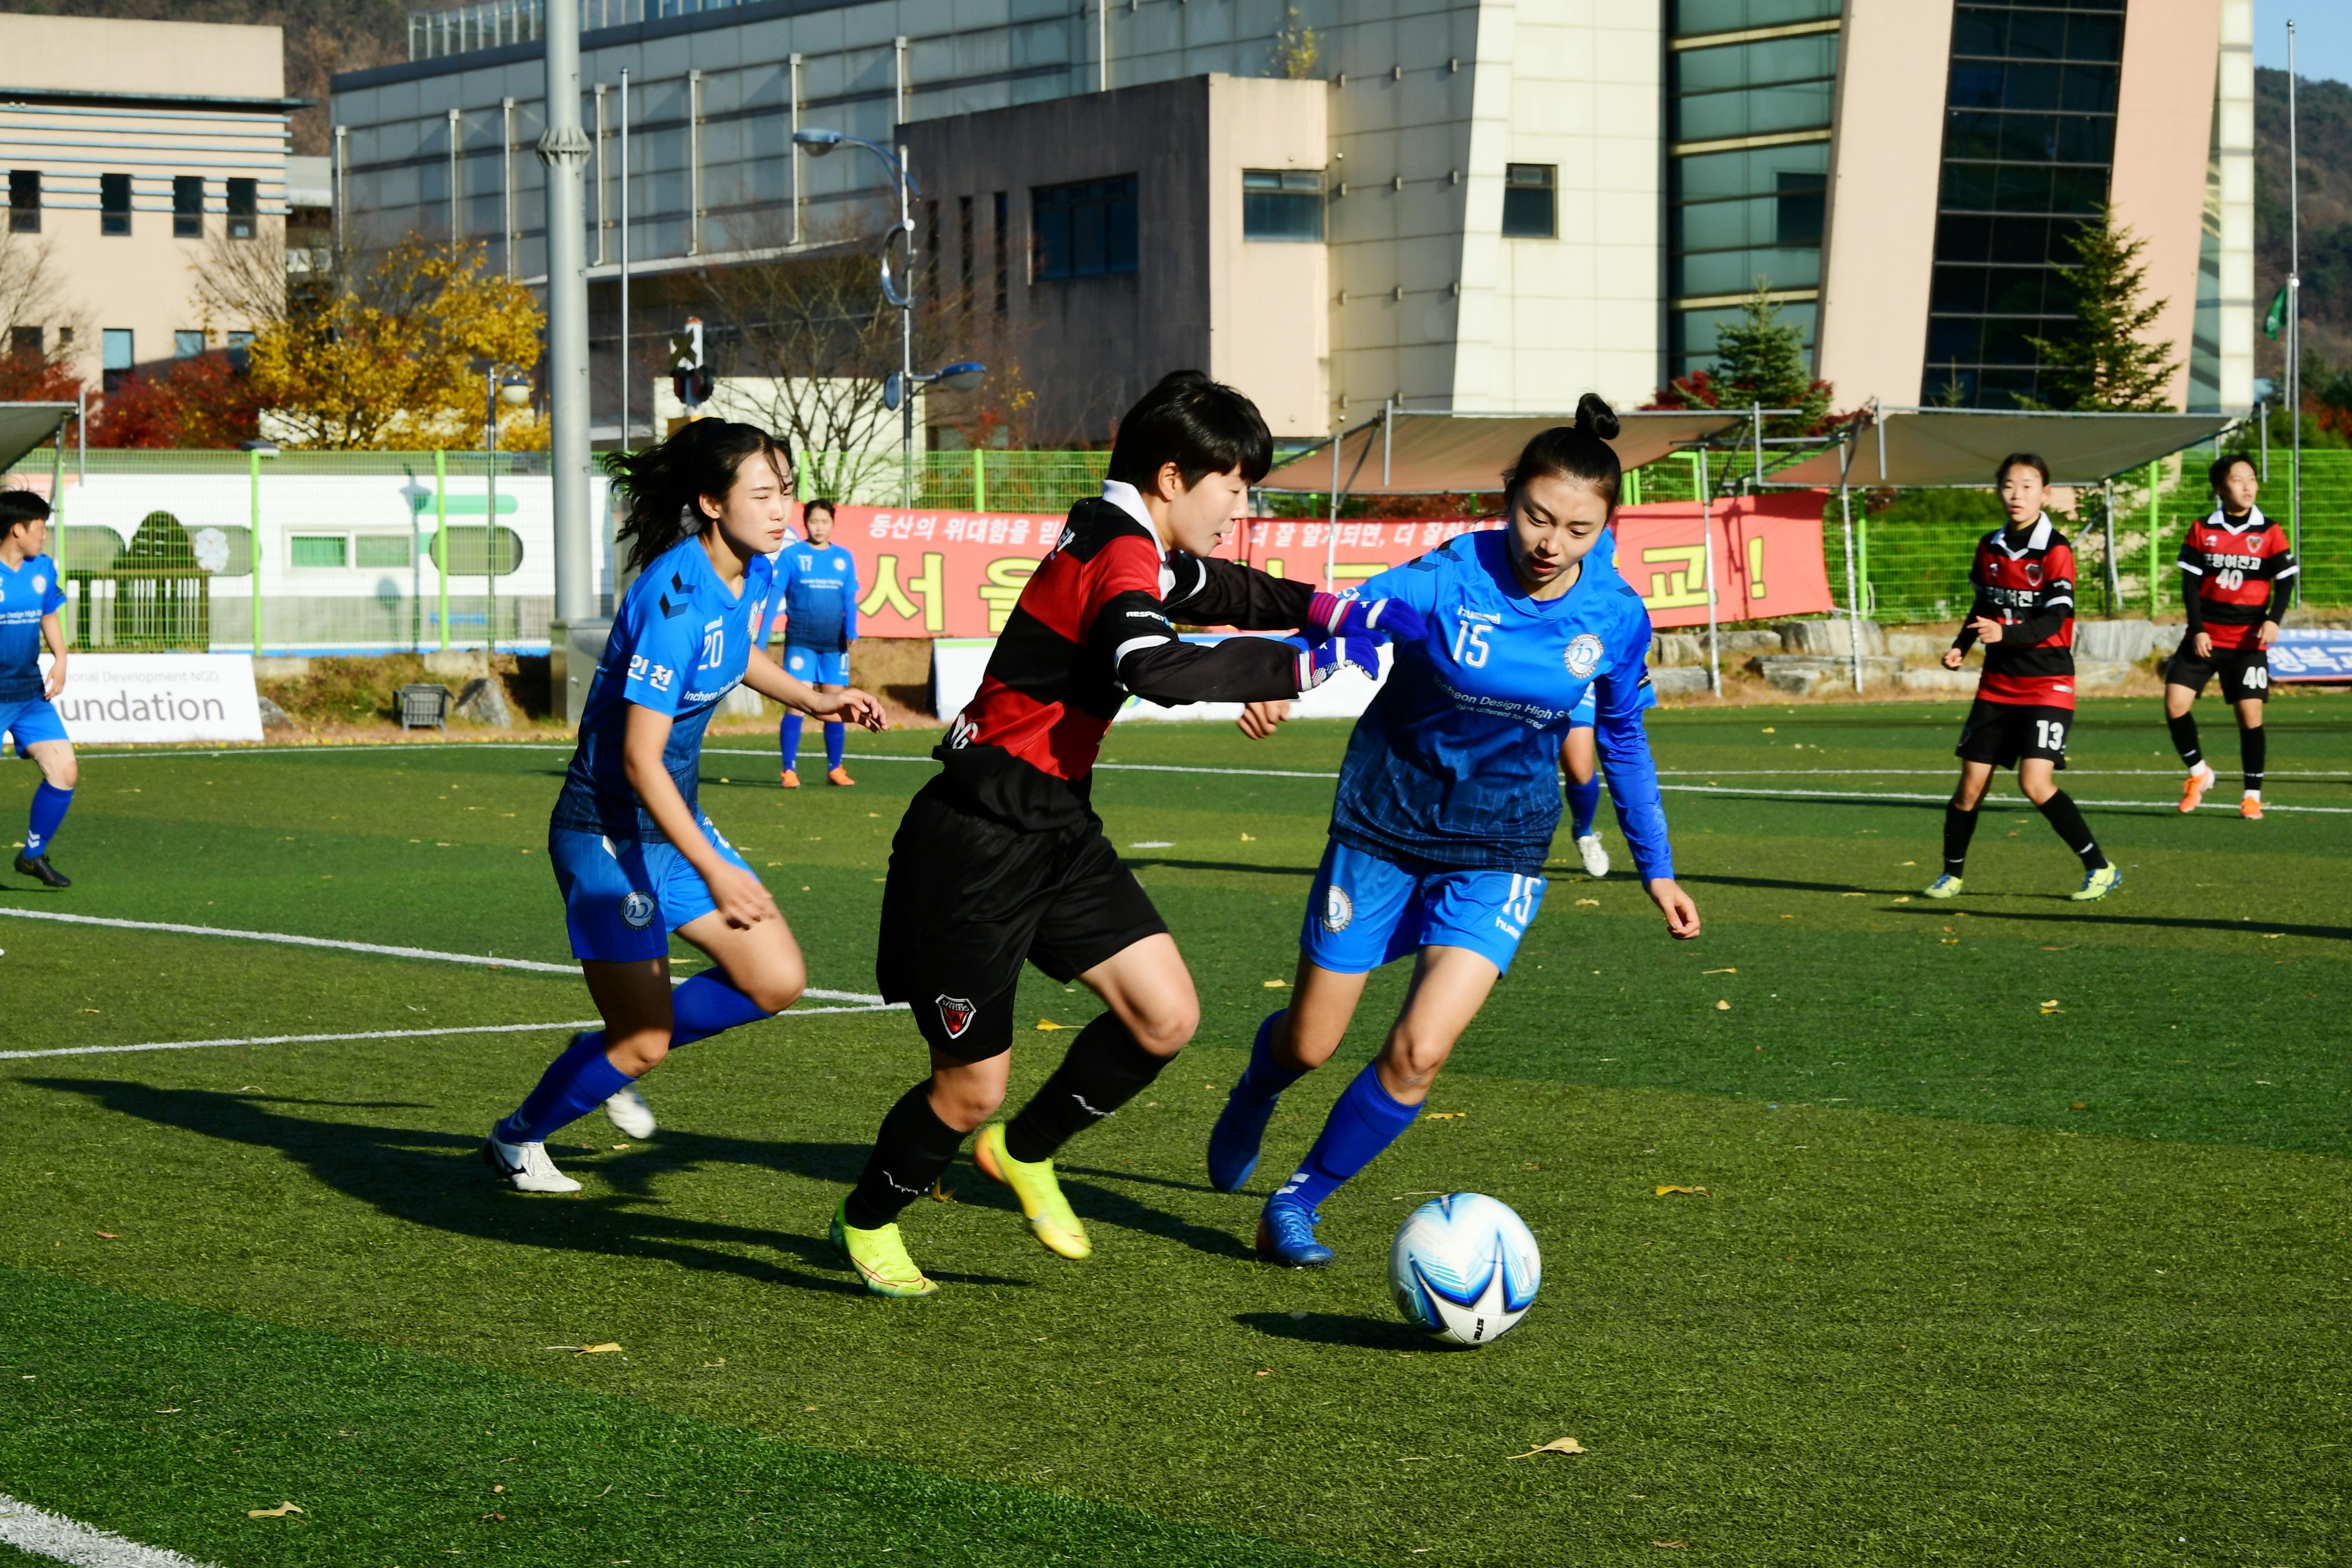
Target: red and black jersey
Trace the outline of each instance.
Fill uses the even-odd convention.
[[[1102,738],[1129,692],[1164,704],[1286,700],[1299,691],[1297,649],[1281,640],[1236,637],[1213,645],[1185,644],[1171,623],[1287,630],[1307,622],[1313,588],[1230,562],[1163,551],[1139,507],[1091,498],[1076,505],[1057,544],[1025,584],[987,665],[982,683],[934,753],[977,809],[1013,826],[1039,830],[1067,826],[1090,817],[1089,782]],[[1128,492],[1130,488],[1111,483],[1105,495]]]
[[[2074,625],[2075,562],[2071,546],[2044,513],[2022,536],[2006,526],[1987,534],[1979,542],[1969,576],[1976,592],[1969,622],[1982,616],[2000,622],[2004,630],[2000,640],[1988,644],[1978,695],[1995,703],[2073,709],[2074,705]],[[1979,637],[1965,623],[1954,645],[1965,652]]]
[[[2184,602],[2191,637],[2200,630],[2210,636],[2215,647],[2234,649],[2255,644],[2258,626],[2264,621],[2283,621],[2299,567],[2284,528],[2265,517],[2257,507],[2234,519],[2219,510],[2189,527],[2177,562],[2184,576]]]

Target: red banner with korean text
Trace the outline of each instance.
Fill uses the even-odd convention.
[[[842,507],[833,538],[850,550],[858,565],[860,635],[883,637],[989,637],[1000,634],[1024,584],[1059,537],[1064,517]],[[1713,548],[1717,618],[1726,622],[1823,613],[1832,607],[1823,560],[1818,492],[1789,492],[1717,502],[1706,534]],[[1334,524],[1319,520],[1251,520],[1219,552],[1290,578],[1351,585],[1415,558],[1466,531],[1500,525],[1490,521],[1346,520]],[[1619,569],[1649,604],[1654,624],[1666,628],[1706,620],[1706,557],[1696,502],[1622,508],[1615,523]]]

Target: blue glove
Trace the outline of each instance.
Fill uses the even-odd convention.
[[[1420,614],[1405,602],[1387,598],[1366,601],[1319,592],[1312,595],[1308,623],[1301,633],[1316,642],[1337,637],[1372,637],[1409,642],[1420,640],[1426,633],[1426,625]]]
[[[1297,665],[1298,689],[1303,692],[1317,687],[1346,667],[1354,667],[1375,679],[1380,676],[1379,643],[1375,637],[1343,635],[1311,643],[1302,637],[1284,639],[1298,649]]]

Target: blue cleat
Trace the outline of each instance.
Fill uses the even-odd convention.
[[[1333,1250],[1316,1240],[1314,1227],[1319,1221],[1319,1212],[1278,1193],[1268,1200],[1261,1217],[1255,1242],[1256,1250],[1265,1260],[1294,1268],[1327,1266],[1334,1258]]]
[[[1231,1093],[1210,1134],[1207,1155],[1211,1184],[1218,1193],[1235,1193],[1245,1184],[1259,1160],[1262,1138],[1277,1101],[1276,1098],[1245,1097],[1238,1084]]]

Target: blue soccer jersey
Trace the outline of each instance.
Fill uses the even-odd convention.
[[[659,840],[662,837],[624,774],[623,746],[629,707],[640,707],[673,716],[663,762],[691,811],[698,811],[698,758],[704,731],[718,703],[741,680],[773,592],[773,564],[767,557],[752,557],[740,595],[726,589],[698,539],[688,539],[654,561],[625,592],[593,681],[575,751],[551,824],[555,827]]]
[[[26,558],[14,571],[0,563],[0,705],[39,699],[43,684],[38,660],[42,648],[40,621],[66,603],[54,561],[44,554]]]
[[[1407,867],[1483,868],[1538,875],[1548,858],[1562,806],[1556,763],[1563,734],[1586,691],[1593,693],[1597,745],[1622,827],[1643,879],[1673,876],[1666,826],[1641,714],[1655,701],[1643,664],[1652,632],[1644,605],[1599,545],[1584,557],[1579,582],[1558,599],[1538,600],[1520,588],[1508,564],[1505,532],[1482,530],[1369,581],[1356,596],[1397,599],[1419,610],[1429,628],[1421,641],[1395,644],[1391,674],[1354,730],[1341,771],[1330,831],[1335,840]]]
[[[777,585],[786,620],[784,637],[787,646],[836,651],[845,648],[856,637],[857,575],[854,559],[847,548],[831,543],[822,546],[800,541],[787,543],[776,559]]]

